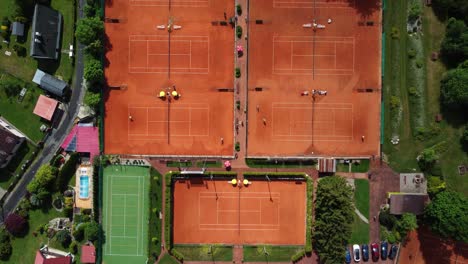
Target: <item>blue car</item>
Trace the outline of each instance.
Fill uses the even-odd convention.
[[[346,264],[350,264],[351,262],[351,255],[349,250],[350,249],[346,247],[345,251],[346,249],[345,256],[345,260]]]
[[[388,251],[388,243],[386,241],[382,241],[384,242],[381,242],[381,256],[382,260],[386,260],[387,259]]]
[[[361,244],[362,254],[363,261],[368,261],[369,259],[369,248],[367,244],[363,244],[362,246]]]

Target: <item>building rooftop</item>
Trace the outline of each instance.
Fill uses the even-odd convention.
[[[5,162],[12,151],[13,151],[20,139],[21,138],[12,133],[8,130],[3,127],[0,127],[0,165],[1,165]]]
[[[24,36],[24,24],[19,22],[13,22],[12,27],[12,33],[10,34],[14,35],[19,36]]]
[[[51,120],[59,102],[51,98],[47,97],[43,95],[40,95],[37,102],[34,110],[33,113],[49,121]]]
[[[37,69],[32,81],[37,84],[43,89],[49,92],[54,95],[61,97],[65,94],[65,89],[66,89],[68,85],[67,83],[48,74],[38,69]]]
[[[96,251],[94,246],[92,245],[83,245],[81,248],[81,262],[84,263],[95,263]]]
[[[57,60],[59,57],[61,48],[60,45],[60,39],[62,28],[62,15],[57,11],[47,6],[36,4],[35,6],[33,20],[32,22],[31,39],[30,55],[35,58],[40,59],[53,59]]]
[[[390,213],[396,215],[401,215],[405,213],[412,213],[416,215],[420,215],[424,212],[424,208],[426,203],[429,199],[427,194],[414,194],[403,193],[399,194],[392,194],[390,197]]]

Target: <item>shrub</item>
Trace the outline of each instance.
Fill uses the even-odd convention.
[[[243,33],[243,31],[242,27],[238,25],[236,28],[236,32],[237,38],[241,38]]]
[[[390,108],[394,110],[399,108],[400,104],[400,100],[399,98],[395,96],[391,96],[390,99]]]
[[[420,97],[420,95],[418,91],[415,87],[409,87],[408,90],[409,95],[412,97]]]
[[[432,148],[427,148],[429,149],[424,149],[418,157],[418,164],[423,171],[428,171],[432,168],[439,157],[435,150]]]
[[[13,214],[8,215],[5,221],[5,227],[8,232],[14,236],[20,236],[24,234],[27,230],[27,223],[26,219],[19,215],[15,213],[11,213]]]
[[[445,190],[446,188],[446,184],[440,177],[436,176],[429,176],[428,179],[427,183],[428,187],[427,191],[430,196],[430,197],[434,197],[439,193]]]
[[[68,183],[71,178],[72,178],[76,171],[76,167],[79,161],[79,154],[75,152],[71,154],[69,159],[68,160],[63,166],[59,172],[58,175],[56,182],[56,188],[61,191],[63,191],[67,189]]]
[[[82,224],[80,225],[74,230],[73,235],[73,236],[75,240],[80,242],[81,241],[84,239],[84,231],[86,224]]]
[[[395,226],[397,222],[397,218],[393,215],[392,215],[387,211],[381,211],[379,215],[379,223],[387,228],[387,229],[392,230],[394,226]]]
[[[65,248],[69,247],[69,246],[71,242],[71,238],[70,233],[66,230],[60,230],[56,235],[56,240]]]
[[[417,59],[416,62],[416,67],[419,69],[423,67],[424,63],[422,59]]]
[[[238,153],[240,150],[240,142],[236,142],[235,145],[235,149]]]
[[[236,7],[236,11],[239,16],[242,15],[242,8],[240,4],[237,4]]]
[[[241,77],[241,73],[240,68],[235,68],[235,76],[236,78],[240,78]]]
[[[72,254],[76,254],[78,251],[78,243],[76,241],[72,241],[69,247],[69,249]]]
[[[240,110],[240,102],[238,99],[236,102],[236,106],[237,110]]]
[[[25,47],[15,44],[13,46],[13,50],[16,52],[17,56],[24,57],[26,56],[27,51]]]
[[[302,249],[300,250],[293,255],[291,257],[291,261],[294,263],[298,261],[304,257],[305,253],[304,249]]]
[[[12,245],[11,247],[10,241],[6,241],[8,242],[4,242],[0,243],[0,259],[5,261],[8,260],[11,255],[12,251]]]
[[[156,237],[152,237],[151,241],[153,242],[151,243],[157,244],[159,241],[160,240]]]
[[[184,261],[184,257],[183,254],[178,251],[174,248],[173,247],[170,251],[170,252],[178,261],[182,262]]]
[[[420,3],[417,1],[412,1],[410,5],[410,7],[408,15],[408,20],[409,22],[413,22],[417,20],[421,14],[422,13],[422,9]]]
[[[391,30],[391,34],[390,34],[392,39],[399,39],[399,34],[400,36],[399,29],[395,27],[392,27]]]
[[[408,50],[408,58],[413,59],[415,58],[417,54],[416,50],[412,49]]]
[[[98,239],[100,226],[99,225],[99,224],[93,221],[94,222],[92,222],[85,224],[84,232],[85,236],[86,239],[90,241],[95,241]]]

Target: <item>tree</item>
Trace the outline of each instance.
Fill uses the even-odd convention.
[[[84,230],[85,238],[90,241],[95,241],[98,239],[100,227],[99,228],[99,224],[93,221],[94,222],[86,223],[85,226]]]
[[[0,87],[2,87],[4,89],[5,93],[8,97],[11,97],[18,96],[21,90],[21,85],[16,81],[14,81],[10,79],[5,79],[0,82]]]
[[[397,225],[396,227],[398,231],[402,236],[402,237],[406,237],[406,236],[409,231],[416,230],[418,227],[416,215],[415,215],[411,213],[404,213],[401,218],[397,223]]]
[[[57,170],[53,167],[47,164],[48,165],[42,165],[38,170],[33,180],[28,184],[27,189],[30,193],[36,194],[39,200],[43,200],[50,196],[50,191],[52,191],[53,187],[52,183],[54,182],[56,175]]]
[[[354,207],[352,203],[353,191],[344,178],[336,176],[332,176],[321,179],[318,185],[315,209],[314,238],[313,236],[315,248],[322,263],[344,263],[344,249],[343,245],[347,244],[351,235],[351,224],[353,217],[353,211]]]
[[[71,241],[71,237],[69,231],[65,230],[60,230],[56,235],[56,240],[65,248],[66,248],[70,245]]]
[[[446,33],[443,41],[441,45],[441,51],[442,55],[446,60],[448,62],[457,64],[467,59],[468,59],[468,30],[465,24],[462,20],[458,20],[454,18],[450,18],[447,25],[446,29]]]
[[[463,108],[468,106],[468,68],[460,67],[447,72],[441,81],[441,90],[440,88],[441,96],[441,100],[442,104],[448,108]]]
[[[69,181],[73,176],[75,174],[77,165],[79,161],[79,154],[75,152],[70,155],[70,157],[60,170],[58,174],[56,182],[56,186],[57,190],[63,191],[67,189],[68,183]]]
[[[0,243],[0,259],[3,260],[8,260],[11,255],[12,251],[12,247],[10,241],[6,242]]]
[[[73,232],[73,236],[76,241],[82,241],[84,238],[84,230],[86,226],[86,224],[80,224]]]
[[[435,163],[438,159],[439,158],[436,152],[433,148],[429,148],[423,150],[418,158],[418,163],[420,167],[423,171],[429,171],[433,167]]]
[[[458,241],[468,242],[468,199],[461,194],[451,191],[443,191],[438,193],[429,205],[425,209],[424,216],[424,220],[434,232],[444,237],[452,238]]]
[[[463,133],[462,131],[461,141],[462,145],[466,148],[468,148],[468,126],[467,124],[464,128]]]
[[[86,92],[84,100],[85,104],[94,109],[98,109],[97,108],[99,105],[101,98],[100,94],[98,93],[94,93],[89,91],[87,92]]]
[[[5,221],[5,227],[8,232],[14,236],[20,236],[24,234],[26,232],[27,228],[27,222],[24,218],[19,215],[15,213],[10,213],[7,217]]]
[[[392,230],[395,226],[396,225],[398,220],[394,215],[390,214],[388,210],[384,211],[381,211],[379,214],[379,223],[384,226],[389,230]]]
[[[94,41],[100,38],[104,31],[104,25],[102,21],[101,21],[99,17],[92,17],[88,18],[84,18],[78,21],[75,34],[79,42],[85,45],[88,45]]]
[[[103,47],[102,43],[100,39],[97,39],[91,43],[86,47],[86,51],[90,54],[95,57],[98,57],[101,53],[103,51]]]
[[[102,67],[102,65],[100,61],[95,59],[90,59],[85,65],[84,72],[84,76],[87,81],[91,83],[97,83],[102,81],[104,73]]]

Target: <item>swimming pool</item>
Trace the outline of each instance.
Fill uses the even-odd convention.
[[[89,197],[89,176],[85,175],[81,175],[80,177],[79,198],[84,199],[90,198]]]

